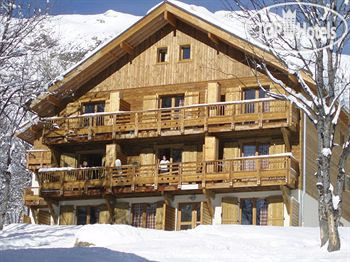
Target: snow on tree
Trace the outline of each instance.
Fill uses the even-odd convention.
[[[348,125],[347,135],[343,144],[339,145],[335,142],[335,131],[339,123],[341,111],[346,109],[345,106],[349,106],[349,99],[344,99],[344,95],[348,95],[350,82],[349,75],[346,71],[341,69],[344,57],[342,53],[348,38],[349,31],[346,25],[349,21],[350,7],[346,1],[331,0],[327,1],[315,1],[308,3],[297,1],[291,4],[285,4],[281,1],[269,1],[267,5],[265,1],[252,0],[248,1],[233,0],[226,3],[233,10],[239,9],[239,12],[234,12],[234,18],[243,18],[248,38],[272,54],[288,71],[288,76],[297,88],[288,85],[281,78],[286,75],[272,69],[267,60],[246,58],[254,69],[258,84],[272,97],[289,101],[297,105],[306,115],[317,129],[318,147],[317,170],[317,187],[319,195],[319,207],[318,211],[319,219],[321,246],[328,242],[328,251],[340,250],[340,241],[338,229],[342,212],[342,194],[344,190],[345,172],[345,163],[350,151],[350,119],[348,114],[344,114]],[[263,72],[277,85],[283,89],[285,93],[275,93],[265,89],[260,83],[257,72]],[[342,149],[340,157],[334,190],[330,180],[332,154],[337,147]],[[286,29],[283,18],[292,19],[291,26],[302,25],[290,34]],[[272,4],[283,4],[271,8]]]

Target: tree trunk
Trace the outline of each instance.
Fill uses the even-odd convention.
[[[4,182],[3,180],[4,185],[3,196],[3,200],[0,205],[0,230],[2,230],[5,223],[6,216],[8,203],[9,199],[10,191],[10,184],[11,176],[10,172],[5,171],[4,174]]]

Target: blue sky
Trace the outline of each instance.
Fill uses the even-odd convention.
[[[108,10],[111,9],[122,12],[129,13],[140,16],[145,15],[148,10],[160,2],[162,0],[50,0],[50,14],[94,14],[103,13]],[[197,5],[204,6],[209,10],[214,11],[226,9],[224,0],[182,0],[183,2]],[[40,0],[38,1],[32,0],[32,2],[39,2],[46,3],[46,0]]]

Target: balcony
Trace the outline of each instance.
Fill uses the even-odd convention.
[[[155,192],[191,190],[214,189],[226,189],[279,186],[284,185],[294,188],[298,172],[298,163],[290,153],[284,153],[286,154],[251,157],[245,157],[228,160],[223,160],[199,162],[192,162],[170,163],[167,170],[160,170],[158,164],[138,166],[132,165],[124,165],[120,169],[104,167],[78,168],[51,168],[39,170],[40,195],[44,197],[97,197],[107,194],[121,194],[137,192]]]
[[[268,98],[250,101],[248,100],[244,101],[226,102],[214,104],[208,104],[140,111],[107,112],[66,117],[55,117],[43,119],[45,121],[44,136],[44,144],[59,144],[73,142],[80,142],[99,141],[115,139],[124,139],[179,135],[194,134],[206,132],[222,132],[286,127],[288,128],[295,127],[298,120],[298,116],[297,111],[289,102],[276,100]]]
[[[43,198],[39,196],[39,187],[29,187],[24,189],[24,200],[25,206],[30,207],[47,207],[47,204]]]
[[[34,172],[40,168],[47,167],[51,166],[51,152],[50,150],[42,149],[36,149],[32,150],[28,150],[27,153],[27,168],[32,171]]]

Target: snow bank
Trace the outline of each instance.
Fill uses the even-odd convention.
[[[194,261],[209,262],[218,261],[281,261],[285,262],[294,261],[350,261],[350,228],[340,228],[342,243],[342,249],[338,252],[328,253],[325,247],[319,248],[319,228],[271,227],[244,226],[236,225],[201,226],[193,230],[171,232],[137,228],[125,225],[98,225],[76,226],[56,226],[20,225],[8,225],[0,235],[0,262],[36,261],[124,261],[164,261],[168,262],[183,261],[189,262]],[[84,248],[74,248],[76,241],[93,243],[94,247]]]

